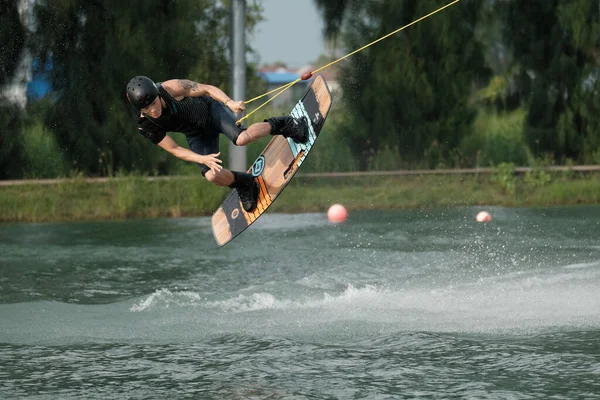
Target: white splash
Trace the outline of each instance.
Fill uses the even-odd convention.
[[[133,312],[147,311],[157,306],[161,306],[164,308],[168,308],[172,305],[183,307],[196,305],[201,302],[202,298],[198,293],[189,291],[173,292],[167,289],[159,289],[145,299],[142,300],[138,303],[133,305],[129,310]]]
[[[485,280],[433,288],[386,288],[373,285],[358,287],[348,284],[342,292],[325,291],[306,297],[276,295],[267,292],[237,293],[225,299],[209,299],[196,292],[161,289],[131,307],[130,311],[135,312],[173,308],[174,314],[189,309],[205,310],[201,315],[204,320],[212,318],[225,318],[229,323],[247,326],[250,317],[254,327],[268,326],[273,323],[292,326],[320,326],[351,321],[369,326],[373,324],[382,324],[403,330],[487,332],[512,330],[531,331],[541,328],[556,326],[570,326],[575,327],[596,326],[600,324],[600,293],[597,289],[597,279],[585,280],[582,273],[587,269],[573,269],[571,274],[532,276],[511,275],[511,279]]]

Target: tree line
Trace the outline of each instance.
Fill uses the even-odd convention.
[[[490,166],[508,162],[524,165],[540,160],[550,163],[600,163],[599,67],[600,5],[597,0],[462,0],[455,5],[343,61],[337,74],[343,91],[326,126],[324,142],[311,168],[333,170],[418,167],[455,167]],[[54,1],[37,0],[28,23],[19,12],[20,0],[8,0],[0,3],[0,86],[12,82],[17,75],[24,52],[40,62],[35,65],[42,70],[51,62],[47,75],[53,91],[45,98],[27,103],[25,110],[4,100],[0,104],[0,178],[65,176],[74,170],[90,176],[112,175],[120,171],[153,174],[177,173],[180,162],[141,139],[135,129],[135,111],[128,105],[123,90],[128,79],[141,73],[158,81],[180,77],[213,84],[229,92],[230,74],[229,37],[229,2],[216,0]],[[446,0],[313,0],[323,15],[325,34],[337,50],[331,60],[358,48],[450,2]],[[248,96],[264,93],[265,85],[257,76],[255,50],[249,41]],[[247,1],[247,28],[250,33],[262,17],[261,1]]]

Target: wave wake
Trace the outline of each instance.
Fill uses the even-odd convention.
[[[147,312],[172,308],[183,309],[194,309],[224,317],[229,314],[231,319],[262,318],[283,322],[295,321],[305,323],[332,323],[336,321],[349,321],[398,325],[404,329],[446,331],[481,331],[559,326],[583,327],[600,326],[600,293],[597,289],[597,280],[585,281],[583,272],[589,269],[571,265],[571,274],[562,273],[545,276],[507,276],[436,288],[389,288],[373,285],[356,286],[349,284],[340,292],[329,291],[309,296],[276,295],[268,291],[257,290],[253,293],[235,293],[223,299],[208,298],[192,291],[173,291],[166,289],[158,290],[130,307],[131,312]]]

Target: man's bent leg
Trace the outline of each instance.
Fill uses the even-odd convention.
[[[210,182],[215,184],[218,186],[231,186],[234,182],[234,175],[231,170],[223,169],[217,172],[213,170],[208,170],[204,175],[206,179]]]
[[[236,189],[240,198],[244,209],[249,213],[256,208],[260,191],[260,187],[251,174],[244,172],[238,172],[225,169],[216,172],[203,163],[198,165],[204,177],[209,181],[219,186],[227,186]],[[193,151],[199,154],[213,154],[218,152],[219,139],[218,134],[208,134],[192,136],[187,136],[188,143]]]
[[[256,123],[252,125],[246,130],[242,131],[239,135],[236,142],[237,145],[245,145],[270,134],[273,135],[281,135],[287,138],[291,138],[298,143],[306,143],[308,139],[308,122],[306,118],[302,117],[297,119],[290,116],[271,117],[270,118],[261,123]]]
[[[203,175],[211,182],[219,186],[227,186],[236,190],[245,211],[250,212],[256,208],[260,191],[260,187],[252,175],[246,172],[232,171],[224,169],[217,172],[210,170]]]
[[[237,139],[236,144],[240,146],[246,145],[258,139],[266,136],[271,133],[271,125],[267,122],[259,122],[253,124],[245,130],[239,134]]]
[[[208,130],[216,134],[221,133],[225,134],[233,143],[239,146],[243,146],[268,135],[281,135],[287,138],[291,138],[298,143],[306,143],[308,139],[308,121],[305,117],[297,118],[290,116],[284,116],[274,117],[267,119],[262,122],[255,123],[246,129],[235,125],[237,121],[235,115],[227,107],[220,103],[213,101],[210,106],[210,119]]]

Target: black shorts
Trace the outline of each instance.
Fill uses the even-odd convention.
[[[204,132],[197,135],[192,135],[186,136],[187,142],[191,150],[198,154],[205,155],[219,153],[219,135],[223,132],[235,145],[239,134],[246,128],[236,126],[237,119],[232,111],[227,107],[218,101],[211,99],[212,100],[209,104],[209,111],[210,109],[208,124]],[[209,167],[203,164],[198,163],[203,176],[209,171]]]

